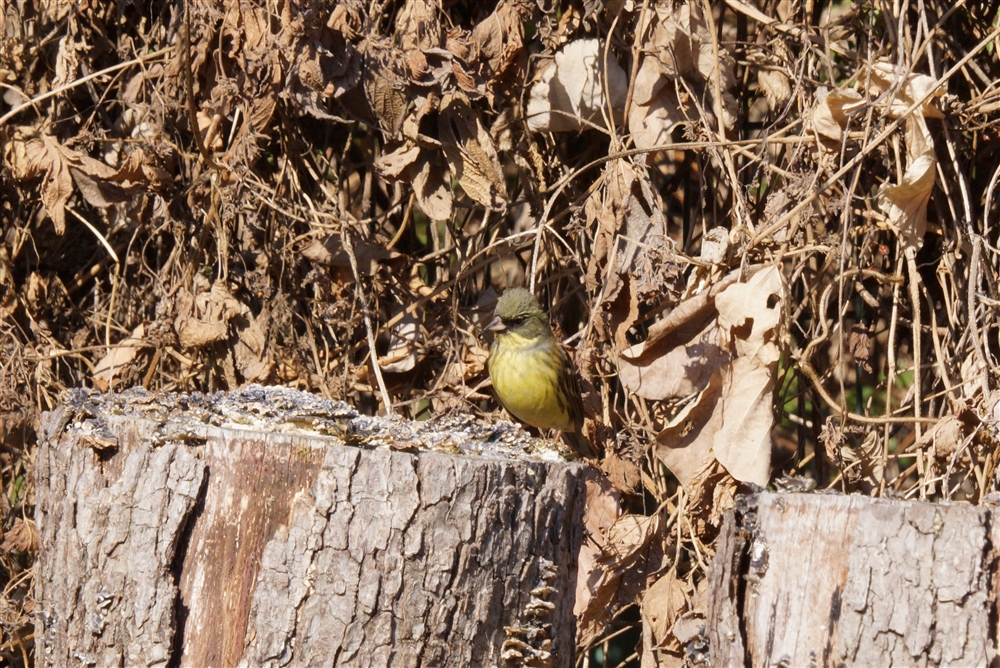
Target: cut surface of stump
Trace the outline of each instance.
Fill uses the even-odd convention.
[[[574,643],[573,599],[585,496],[583,464],[527,459],[516,442],[524,434],[510,425],[484,425],[465,417],[429,424],[360,417],[347,407],[283,388],[251,387],[231,394],[154,396],[140,391],[104,396],[78,391],[62,409],[47,415],[37,468],[37,520],[41,538],[38,578],[37,654],[39,665],[189,665],[486,666],[505,665],[572,666]]]
[[[879,499],[829,494],[763,494],[740,498],[726,517],[709,577],[709,601],[705,633],[713,666],[989,666],[996,660],[998,530],[995,511],[990,507]]]

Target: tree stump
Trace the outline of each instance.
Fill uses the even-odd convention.
[[[512,425],[482,425],[465,416],[430,425],[361,417],[347,407],[287,389],[254,387],[230,394],[153,396],[138,390],[106,397],[78,390],[65,407],[46,416],[36,470],[37,523],[42,541],[37,573],[37,665],[245,665],[426,666],[573,665],[575,623],[572,615],[578,551],[582,540],[585,467],[576,463],[534,461],[519,455],[518,439],[535,443]]]
[[[995,661],[997,644],[998,551],[1000,535],[992,508],[826,494],[762,494],[739,499],[736,510],[728,512],[710,572],[706,633],[712,666],[986,666]]]

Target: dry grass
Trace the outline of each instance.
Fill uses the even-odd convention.
[[[596,594],[606,612],[632,611],[614,628],[633,628],[641,592],[656,581],[674,613],[703,610],[698,592],[723,512],[752,469],[807,477],[841,491],[974,502],[996,489],[998,302],[997,149],[997,3],[877,3],[719,2],[663,3],[537,3],[327,2],[46,3],[29,1],[6,6],[0,64],[3,83],[0,270],[3,541],[0,545],[0,655],[13,664],[30,663],[34,558],[32,460],[40,414],[55,407],[68,387],[216,392],[251,382],[283,384],[349,402],[364,412],[390,411],[416,420],[449,411],[493,412],[484,369],[487,344],[481,328],[498,293],[510,285],[529,284],[552,311],[557,328],[575,351],[591,414],[589,432],[609,453],[602,465],[634,514],[649,518],[636,536],[610,535],[609,546],[632,550],[606,574],[640,584]],[[670,431],[671,417],[737,395],[738,358],[757,374],[769,452],[704,450],[697,437]],[[549,131],[574,114],[531,115],[532,88],[555,53],[597,37],[591,68],[553,78],[570,88],[586,74],[623,94],[596,101],[588,119],[572,132]],[[741,284],[764,268],[775,268],[778,319],[758,335],[743,332],[761,310],[728,328],[719,302],[692,316],[683,309],[731,280]],[[603,649],[606,664],[637,662],[629,641],[608,641],[607,618],[593,614],[586,643]],[[662,665],[673,665],[685,650],[667,630],[658,635]],[[656,381],[638,391],[623,367],[660,368]],[[672,366],[670,350],[713,361],[703,370]],[[688,424],[715,435],[711,409]],[[767,360],[742,348],[750,340],[770,347]],[[620,76],[592,65],[606,57],[621,64]],[[694,346],[711,329],[712,356]]]

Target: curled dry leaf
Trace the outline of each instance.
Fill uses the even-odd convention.
[[[385,356],[379,358],[378,362],[381,369],[391,373],[402,373],[412,370],[423,357],[424,353],[424,336],[421,326],[423,309],[418,309],[411,313],[406,313],[393,328],[390,337],[389,348]],[[406,310],[400,307],[395,310],[392,319]]]
[[[771,111],[781,110],[791,97],[792,93],[792,88],[788,77],[782,72],[778,70],[761,70],[758,74],[758,84],[764,92],[767,101],[768,107]]]
[[[228,334],[228,324],[231,319],[242,312],[245,307],[233,297],[223,281],[217,281],[208,289],[203,288],[195,295],[183,287],[177,292],[174,327],[183,348],[196,348],[225,339]]]
[[[926,448],[930,445],[935,458],[946,460],[954,455],[962,445],[965,439],[965,432],[962,420],[954,415],[946,415],[921,436],[916,443],[916,448]]]
[[[578,623],[578,640],[588,641],[599,636],[608,620],[607,603],[613,594],[614,576],[600,561],[603,548],[608,542],[606,536],[615,522],[621,517],[622,505],[620,495],[603,476],[589,472],[586,481],[587,502],[584,517],[584,528],[590,538],[582,543],[578,561],[578,576],[574,610]]]
[[[59,45],[56,57],[55,70],[55,76],[52,81],[53,88],[65,85],[77,77],[80,60],[79,53],[89,48],[85,41],[73,39],[69,34],[59,40]]]
[[[488,78],[487,89],[492,101],[492,90],[497,82],[515,68],[523,52],[523,42],[524,36],[522,19],[518,12],[517,3],[507,0],[503,0],[497,4],[495,11],[478,24],[473,30],[472,37],[476,43],[485,62],[486,75]]]
[[[352,269],[349,256],[343,245],[340,235],[329,235],[322,238],[313,239],[299,250],[303,256],[314,262],[348,270]],[[353,244],[353,249],[359,273],[365,276],[372,276],[382,267],[402,257],[400,253],[386,249],[381,245],[362,240],[354,239]]]
[[[764,486],[770,478],[770,460],[772,441],[774,377],[778,359],[776,346],[773,364],[763,366],[758,361],[743,357],[736,358],[730,366],[723,369],[721,423],[712,436],[712,447],[715,457],[735,479]]]
[[[715,265],[721,265],[725,263],[730,253],[731,244],[729,236],[729,232],[725,227],[718,226],[706,232],[702,241],[700,255],[700,259],[704,262]]]
[[[875,339],[869,326],[859,323],[855,323],[851,328],[848,340],[848,347],[855,360],[866,372],[871,373],[872,369],[870,362],[873,356],[873,351]]]
[[[375,162],[375,167],[381,175],[390,181],[396,181],[409,180],[413,172],[413,167],[420,157],[420,148],[415,141],[408,139],[390,151],[382,154]]]
[[[264,382],[270,377],[274,364],[267,338],[268,324],[271,320],[271,311],[266,306],[255,319],[246,305],[241,304],[242,313],[232,319],[232,328],[236,338],[233,348],[235,362],[244,382]]]
[[[897,233],[901,235],[909,248],[918,249],[922,246],[927,227],[927,206],[935,184],[937,160],[929,130],[923,116],[912,116],[905,119],[908,165],[900,183],[883,187],[878,199],[879,208],[887,215],[887,221]]]
[[[34,520],[23,520],[17,516],[11,529],[3,534],[3,539],[0,543],[0,553],[7,555],[13,552],[27,553],[33,555],[37,554],[40,540]]]
[[[410,105],[410,100],[406,90],[407,79],[404,73],[408,68],[402,60],[402,53],[381,42],[370,41],[365,55],[362,75],[365,93],[381,128],[391,136],[398,136]]]
[[[688,585],[677,578],[676,568],[672,568],[658,580],[642,595],[641,610],[644,621],[653,636],[654,647],[674,652],[681,650],[681,645],[672,632],[674,624],[687,609],[688,597],[691,593]]]
[[[577,645],[585,646],[601,635],[615,614],[622,608],[635,602],[648,584],[649,574],[661,572],[667,560],[660,531],[659,516],[621,515],[620,497],[603,477],[593,472],[587,483],[588,500],[585,518],[585,526],[590,538],[584,542],[579,558],[577,592],[574,610],[578,621]]]
[[[18,307],[17,288],[14,277],[13,268],[11,264],[9,252],[5,246],[0,246],[0,319],[5,321],[13,315]]]
[[[446,94],[442,99],[439,114],[439,138],[450,169],[466,193],[475,201],[492,210],[503,211],[506,207],[506,186],[496,150],[491,137],[478,116],[472,109],[466,96],[462,93]]]
[[[232,59],[247,66],[244,81],[257,83],[258,90],[240,91],[251,107],[248,118],[255,129],[265,133],[267,123],[276,108],[279,91],[256,73],[264,69],[274,71],[288,70],[285,75],[287,83],[279,95],[295,100],[303,111],[321,120],[346,122],[327,109],[328,100],[341,98],[354,89],[361,80],[364,58],[349,35],[351,31],[342,13],[335,12],[325,29],[314,25],[306,26],[301,19],[282,14],[280,31],[273,38],[270,33],[267,9],[252,6],[248,3],[238,3],[239,11],[227,11],[222,33],[235,44]],[[291,64],[284,65],[285,53],[294,53]]]
[[[618,360],[619,376],[624,386],[630,391],[647,399],[658,400],[687,397],[702,391],[718,368],[730,362],[731,356],[718,325],[715,297],[738,280],[740,271],[733,271],[720,279],[708,289],[681,302],[667,316],[650,327],[646,341],[623,350]]]
[[[37,137],[31,129],[18,128],[4,149],[4,159],[14,178],[22,182],[42,178],[41,199],[46,212],[53,222],[58,235],[65,232],[65,206],[72,195],[75,184],[87,202],[96,207],[105,207],[130,200],[134,195],[145,190],[150,185],[142,168],[143,156],[141,151],[134,152],[120,169],[115,169],[100,161],[66,147],[55,138],[46,134]]]
[[[603,458],[600,462],[600,468],[605,474],[616,489],[628,494],[637,494],[641,490],[643,481],[642,476],[642,471],[638,463],[624,458],[615,452],[606,450]]]
[[[419,207],[428,217],[434,220],[447,220],[452,216],[454,198],[451,186],[451,174],[447,169],[435,164],[430,160],[425,160],[420,164],[420,168],[413,178],[413,187]]]
[[[777,349],[775,344],[782,315],[781,303],[784,299],[784,282],[780,270],[773,266],[761,268],[745,283],[735,283],[719,293],[715,301],[719,316],[720,327],[728,333],[737,356],[755,360],[764,366],[776,360]]]
[[[274,361],[268,346],[267,333],[270,320],[270,311],[266,308],[255,318],[249,307],[234,297],[222,280],[216,281],[209,288],[206,281],[198,280],[198,294],[193,294],[182,287],[176,296],[174,327],[182,348],[191,349],[230,339],[231,333],[233,360],[245,382],[264,381],[268,379],[274,367]]]
[[[909,72],[895,64],[878,62],[860,74],[854,87],[837,89],[828,93],[823,88],[817,91],[817,102],[812,115],[813,126],[828,150],[839,151],[851,113],[868,104],[875,104],[891,118],[897,119],[919,100],[924,101],[905,121],[905,141],[907,152],[907,167],[898,184],[884,186],[879,195],[878,203],[890,226],[903,237],[908,247],[917,250],[922,246],[927,224],[927,206],[935,181],[937,164],[933,140],[926,123],[926,117],[942,118],[943,114],[933,105],[933,100],[945,92],[933,77]],[[863,82],[866,87],[863,93],[858,90]]]
[[[436,3],[429,0],[408,0],[403,8],[398,14],[396,19],[395,32],[403,52],[409,52],[442,47],[442,30]]]
[[[812,111],[811,119],[814,131],[818,134],[822,144],[829,150],[838,151],[843,139],[843,134],[851,113],[861,108],[865,104],[860,93],[851,88],[837,89],[830,91],[821,86],[816,92],[816,103]]]
[[[667,233],[667,225],[659,198],[649,181],[646,171],[625,160],[614,160],[608,164],[602,176],[601,186],[588,198],[584,208],[588,229],[594,230],[594,249],[588,264],[586,279],[587,290],[592,294],[601,296],[597,305],[619,351],[627,348],[626,333],[636,322],[641,304],[660,303],[677,281],[680,273],[673,256],[673,246]]]
[[[704,16],[700,2],[677,4],[661,3],[647,15],[648,24],[640,29],[644,32],[651,29],[651,34],[643,49],[644,54],[639,65],[628,123],[637,148],[648,148],[669,142],[671,133],[678,124],[693,123],[704,115],[711,126],[716,126],[715,117],[721,112],[724,126],[731,129],[736,119],[736,99],[729,91],[735,84],[735,61],[726,50],[716,45],[709,25]],[[719,111],[712,102],[717,78],[721,87],[723,108]]]
[[[878,101],[885,106],[890,118],[897,119],[911,106],[919,100],[923,100],[915,115],[927,118],[944,118],[944,114],[934,105],[934,100],[946,92],[934,77],[912,72],[896,64],[882,61],[871,65],[866,72],[861,74],[858,81],[867,82],[869,98],[878,98],[888,92],[888,99]]]
[[[446,220],[450,218],[453,208],[453,198],[450,175],[447,168],[434,164],[434,153],[430,150],[421,148],[415,141],[408,138],[403,144],[389,152],[382,155],[376,163],[376,168],[380,174],[390,182],[402,181],[411,183],[418,206],[432,220]]]
[[[779,352],[776,342],[784,294],[784,286],[780,271],[774,266],[758,270],[747,283],[733,283],[714,298],[722,345],[734,359],[713,371],[708,384],[658,435],[658,456],[687,490],[708,461],[714,458],[737,480],[765,486],[770,476],[771,428],[773,421],[773,395]]]
[[[671,635],[675,638],[679,645],[684,645],[704,635],[706,623],[705,617],[703,613],[696,611],[688,611],[680,616],[671,628]]]
[[[122,372],[135,358],[138,352],[145,344],[144,340],[145,332],[144,325],[140,325],[133,330],[131,335],[111,348],[107,354],[96,364],[91,375],[95,387],[102,392],[106,392],[111,388],[116,376],[120,376]]]
[[[858,447],[847,445],[847,438],[843,440],[839,450],[833,460],[840,465],[845,479],[851,484],[859,485],[864,489],[870,490],[878,487],[879,481],[883,479],[884,471],[881,454],[882,452],[880,431],[869,430]]]
[[[593,125],[606,129],[609,110],[609,99],[614,124],[621,122],[628,90],[628,76],[601,42],[595,39],[581,39],[567,44],[555,57],[531,89],[527,110],[527,125],[531,132],[560,132],[579,131]],[[608,95],[604,93],[607,79]]]
[[[943,114],[933,104],[933,100],[945,92],[935,79],[927,75],[908,73],[897,65],[881,62],[869,67],[870,76],[861,78],[868,81],[869,96],[882,100],[889,117],[896,119],[919,100],[924,100],[916,112],[905,119],[905,141],[907,152],[907,167],[899,184],[886,186],[879,195],[878,202],[880,209],[886,213],[889,224],[903,237],[909,248],[918,249],[922,246],[927,226],[927,206],[935,181],[937,163],[933,140],[926,122],[926,117],[943,118]]]
[[[644,56],[636,76],[633,92],[633,102],[629,112],[629,129],[637,148],[645,149],[669,143],[673,131],[677,126],[690,120],[684,114],[684,110],[677,102],[678,96],[676,90],[669,90],[676,84],[662,74],[660,62],[652,56]]]
[[[733,508],[739,483],[713,456],[707,456],[700,467],[692,466],[685,479],[684,488],[689,495],[689,501],[686,511],[679,519],[681,526],[680,531],[685,534],[692,533],[701,537],[711,528],[718,529],[721,525],[726,511]],[[694,608],[703,609],[696,600]]]

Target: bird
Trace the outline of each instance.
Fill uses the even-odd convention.
[[[545,312],[531,292],[523,288],[513,288],[506,291],[497,302],[495,316],[485,329],[496,333],[486,365],[498,400],[516,419],[540,429],[556,429],[562,431],[567,442],[578,455],[593,458],[597,454],[582,433],[583,407],[576,376],[568,355],[554,335]]]

